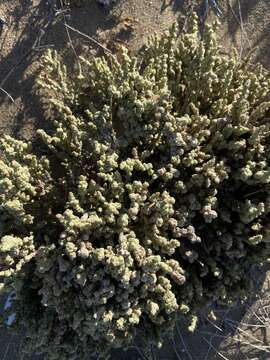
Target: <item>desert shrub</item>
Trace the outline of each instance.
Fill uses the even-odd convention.
[[[183,313],[191,319],[191,329],[196,324],[195,310],[214,301],[227,303],[247,295],[251,284],[248,276],[251,265],[263,263],[269,257],[270,225],[270,153],[269,94],[270,76],[260,66],[250,69],[247,61],[240,64],[236,54],[224,56],[218,46],[214,29],[208,26],[201,40],[197,20],[193,16],[186,33],[179,36],[176,26],[160,37],[154,36],[140,55],[131,58],[125,48],[116,56],[80,58],[72,75],[54,51],[49,51],[43,59],[43,67],[38,82],[39,91],[44,103],[46,116],[51,122],[54,129],[37,131],[46,146],[41,155],[31,150],[31,145],[7,136],[1,140],[0,183],[0,251],[2,289],[8,292],[15,291],[16,297],[9,310],[17,315],[12,327],[16,329],[25,328],[27,350],[48,353],[48,359],[84,359],[91,353],[107,354],[112,347],[124,347],[131,343],[137,331],[143,330],[146,338],[157,341],[173,326],[177,314]]]

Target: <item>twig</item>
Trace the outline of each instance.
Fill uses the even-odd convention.
[[[265,344],[260,340],[250,334],[246,331],[242,329],[241,328],[231,324],[230,326],[235,330],[237,330],[244,334],[246,336],[254,341],[254,340],[262,344],[263,345]],[[266,347],[270,349],[270,347],[269,348],[268,346]]]
[[[208,318],[204,315],[203,315],[206,320],[213,326],[218,330],[222,332],[223,332],[223,328],[222,330],[218,325],[214,324],[214,322],[213,322]]]
[[[267,322],[268,319],[269,321],[269,314],[266,312],[265,307],[262,301],[262,298],[259,299],[261,306],[261,307],[263,310],[266,316],[265,318],[263,315],[262,315],[265,321]]]
[[[209,342],[205,337],[201,336],[202,337],[204,341],[206,341],[212,349],[216,351],[217,354],[225,360],[229,360],[229,359],[219,352],[212,344],[212,343]]]
[[[25,54],[10,70],[6,75],[2,81],[1,80],[0,87],[2,87],[7,80],[12,74],[18,66],[20,66],[23,61],[28,57],[36,46],[38,42],[38,37],[37,37],[32,46]]]
[[[178,360],[182,360],[182,359],[177,350],[176,343],[175,344],[174,334],[172,334],[172,338],[173,348],[175,353]]]
[[[210,335],[208,336],[212,335],[214,337],[225,339],[227,339],[227,336],[211,332],[212,331],[200,330],[195,330],[196,333],[200,335],[202,334],[206,335]]]
[[[40,30],[36,38],[31,47],[14,66],[10,69],[6,75],[2,80],[0,84],[0,90],[3,92],[14,102],[13,98],[8,92],[2,88],[5,83],[17,68],[30,56],[32,52],[41,50],[48,47],[48,45],[43,46],[41,45],[40,44],[43,37],[50,28],[52,25],[56,17],[60,14],[64,12],[64,9],[63,11],[61,10],[57,11],[55,7],[55,1],[51,1],[50,3],[49,1],[50,9],[46,25],[42,28]]]
[[[154,351],[153,345],[151,342],[150,346],[151,352],[152,360],[156,360],[156,357]]]
[[[241,4],[240,0],[238,0],[239,16],[240,20],[241,34],[241,39],[240,48],[239,61],[243,60],[242,59],[243,47],[243,31],[244,33],[243,22],[242,17]]]
[[[261,318],[257,315],[255,311],[252,311],[252,313],[258,320],[262,325],[265,325]]]
[[[141,349],[140,350],[139,346],[136,346],[138,345],[134,343],[134,346],[140,355],[144,360],[149,360],[147,356],[145,356],[145,355]]]
[[[236,341],[242,344],[247,345],[258,350],[263,351],[267,353],[270,353],[270,348],[269,346],[261,345],[263,346],[255,345],[253,343],[243,340],[240,336],[240,338],[235,337],[237,336],[232,336],[231,339]],[[213,335],[211,332],[205,331],[197,331],[199,330],[195,331],[201,336],[203,335],[201,334],[212,336],[223,339],[228,339],[228,336],[216,334]],[[259,340],[257,339],[255,340],[259,342]]]
[[[237,340],[243,344],[247,345],[251,347],[264,352],[269,354],[270,352],[270,347],[268,346],[261,345],[261,346],[253,344],[253,343],[246,341],[245,341],[241,339],[239,341],[239,339]]]
[[[69,43],[71,47],[73,52],[78,59],[78,55],[73,44],[70,34],[69,30],[67,25],[68,25],[66,21],[66,16],[65,18],[64,25],[65,27],[69,42]]]
[[[0,88],[2,88],[5,83],[15,70],[18,67],[25,61],[32,52],[39,49],[41,39],[52,24],[54,20],[50,13],[50,19],[44,29],[40,29],[39,33],[36,38],[31,47],[22,57],[9,71],[3,79],[0,84]]]
[[[13,97],[4,89],[0,86],[0,90],[6,95],[7,95],[10,100],[14,103],[15,101]]]
[[[67,24],[67,17],[65,13],[64,16],[64,24],[68,39],[68,40],[73,52],[78,59],[78,55],[73,44],[70,34],[68,27],[66,26]],[[60,0],[60,3],[62,8],[64,7],[63,2],[63,0]]]
[[[25,354],[26,353],[22,352],[23,340],[23,338],[20,342],[19,350],[20,358],[19,360],[24,360],[25,356]]]
[[[244,198],[246,198],[252,195],[257,194],[264,191],[265,190],[262,189],[255,191],[245,195],[244,194]]]
[[[234,11],[233,6],[232,8],[231,1],[229,0],[227,0],[227,3],[232,14],[239,26],[241,26],[241,23],[236,14]],[[251,43],[247,34],[245,30],[244,31],[244,27],[243,29],[246,37],[247,42],[248,42],[250,50],[252,48]]]
[[[176,326],[177,332],[180,338],[186,352],[190,360],[193,360],[193,358],[189,351],[187,346],[184,340],[181,332],[179,328],[178,323],[176,323]]]
[[[214,334],[213,334],[210,339],[210,341],[211,347],[209,344],[208,350],[204,358],[204,360],[207,360],[208,359],[208,355],[209,355],[212,344],[213,338],[214,338]],[[230,310],[228,309],[223,316],[223,318],[221,320],[221,326],[224,322],[224,319],[227,315]],[[219,331],[223,332],[223,330],[219,327],[216,325],[215,328],[216,326],[215,336],[217,333],[217,331]],[[210,322],[211,323],[210,319],[206,319]],[[214,325],[213,322],[212,325]]]
[[[66,23],[64,25],[71,30],[88,39],[101,48],[106,52],[107,52],[111,55],[114,56],[112,52],[107,48],[100,43],[96,40],[90,36],[82,32]]]
[[[264,325],[260,325],[252,324],[241,322],[241,325],[248,327],[260,328],[264,328],[266,326]],[[238,322],[227,318],[226,317],[225,321],[228,321],[235,324],[238,324]]]
[[[11,336],[6,349],[4,356],[2,360],[6,360],[7,356],[9,351],[10,345],[14,337],[14,334],[11,335],[13,336]]]

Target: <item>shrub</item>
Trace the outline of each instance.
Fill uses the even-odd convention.
[[[15,329],[26,328],[28,350],[48,353],[48,359],[84,359],[91,353],[107,354],[112,347],[128,346],[141,328],[147,338],[158,341],[173,325],[177,314],[183,313],[192,318],[191,329],[197,320],[194,316],[198,308],[214,301],[226,303],[247,295],[250,287],[249,270],[253,264],[261,264],[269,258],[270,226],[270,154],[269,93],[270,77],[259,65],[251,71],[246,62],[240,64],[235,53],[229,57],[221,54],[216,39],[215,30],[207,25],[202,41],[199,34],[196,16],[190,20],[188,32],[179,37],[176,26],[160,37],[153,37],[140,56],[130,57],[125,48],[115,57],[81,58],[72,77],[55,51],[49,51],[44,58],[38,86],[44,102],[46,117],[51,120],[54,131],[37,131],[48,149],[41,155],[35,154],[30,145],[5,135],[1,142],[2,159],[0,163],[0,251],[2,289],[16,292],[10,311],[16,312]]]

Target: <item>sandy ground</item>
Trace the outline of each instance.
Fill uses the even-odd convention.
[[[39,62],[43,49],[31,50],[41,29],[45,28],[48,21],[48,7],[45,0],[0,0],[0,16],[6,20],[7,24],[0,31],[0,85],[10,96],[12,100],[0,90],[0,134],[12,134],[21,138],[28,139],[35,137],[35,130],[40,127],[46,128],[48,125],[44,119],[38,97],[33,93],[33,87],[39,66]],[[66,19],[69,25],[95,39],[114,52],[119,44],[125,44],[133,52],[139,50],[149,36],[155,32],[161,32],[170,27],[172,23],[187,11],[189,5],[194,4],[195,9],[197,0],[120,0],[114,8],[110,10],[97,5],[94,0],[85,0],[85,4],[73,8]],[[253,62],[262,64],[270,70],[270,0],[218,0],[223,12],[219,33],[220,40],[224,51],[229,52],[235,45],[240,55],[244,56],[250,49],[254,49]],[[249,352],[245,355],[241,351],[234,355],[229,341],[217,336],[212,339],[206,336],[206,340],[197,334],[191,337],[183,332],[184,344],[179,336],[176,336],[176,345],[178,352],[178,358],[173,349],[173,344],[169,342],[159,354],[158,360],[172,360],[176,359],[187,360],[211,360],[215,359],[242,360],[270,360],[270,354]],[[48,28],[41,40],[40,46],[52,46],[60,51],[71,63],[79,54],[86,56],[96,54],[98,49],[90,39],[71,30],[69,34],[63,24],[63,18]],[[20,352],[20,339],[0,329],[0,360],[27,360]],[[122,360],[126,359],[133,360],[144,358],[135,351],[124,354],[117,352],[112,358]],[[246,309],[242,307],[231,310],[229,314],[235,321],[239,321],[245,314]],[[205,330],[215,333],[217,329],[208,326]],[[214,349],[220,349],[222,355],[218,355]],[[233,328],[228,329],[226,335],[231,333]],[[270,342],[270,338],[266,337],[263,341]],[[210,20],[215,17],[210,13]]]

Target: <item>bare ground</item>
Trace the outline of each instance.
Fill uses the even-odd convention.
[[[8,22],[0,32],[0,85],[4,90],[0,90],[0,135],[8,133],[26,139],[35,138],[35,130],[40,127],[47,128],[38,97],[33,92],[35,77],[39,67],[39,60],[43,50],[31,50],[41,30],[46,28],[49,20],[48,7],[45,0],[0,0],[0,15]],[[199,1],[185,0],[121,0],[110,11],[97,5],[94,0],[86,0],[84,5],[73,8],[66,19],[69,25],[97,40],[104,46],[114,51],[119,44],[125,44],[133,52],[139,50],[149,36],[155,32],[161,32],[168,28],[181,14],[185,14],[190,5],[194,4],[194,9]],[[253,301],[248,312],[246,306],[240,306],[221,312],[219,324],[223,326],[222,333],[214,325],[206,324],[200,329],[204,334],[199,333],[189,336],[180,328],[175,337],[175,344],[170,340],[159,353],[157,359],[162,360],[186,359],[203,360],[223,359],[228,360],[270,360],[270,353],[255,348],[270,343],[269,329],[270,325],[266,325],[266,335],[260,327],[258,336],[256,332],[243,343],[253,341],[255,349],[235,340],[235,335],[239,336],[234,327],[240,321],[252,321],[249,316],[256,314],[261,301]],[[224,51],[230,52],[234,46],[238,48],[239,56],[243,56],[251,49],[255,47],[253,62],[262,64],[270,70],[270,0],[219,0],[223,13],[219,34]],[[71,30],[68,32],[63,24],[64,19],[60,19],[49,27],[39,45],[56,47],[71,63],[79,55],[95,55],[99,49],[92,40]],[[28,360],[20,351],[21,339],[0,329],[0,360]],[[127,353],[117,352],[113,355],[113,359],[144,359],[136,350]],[[236,323],[224,322],[224,315]],[[241,326],[237,325],[243,331],[247,331]],[[37,360],[40,358],[36,356],[31,358]],[[213,13],[209,19],[214,18]]]

